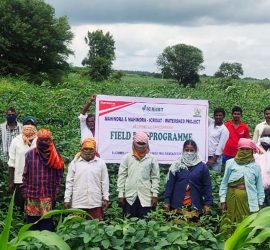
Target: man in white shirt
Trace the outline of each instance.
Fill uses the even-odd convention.
[[[261,138],[262,133],[265,127],[270,125],[270,106],[269,106],[264,109],[264,115],[265,121],[262,122],[256,125],[254,132],[253,139],[255,143],[258,143],[260,138]]]
[[[15,199],[15,204],[20,207],[21,211],[24,211],[24,200],[23,196],[21,192],[21,188],[24,168],[25,164],[25,154],[32,149],[36,147],[37,132],[36,125],[28,125],[29,121],[28,119],[25,119],[23,123],[24,124],[22,128],[22,134],[19,135],[12,140],[9,151],[9,159],[8,163],[9,169],[9,186],[8,188],[10,193],[13,193],[16,188]]]
[[[158,161],[151,155],[149,153],[148,135],[143,132],[137,132],[134,136],[133,141],[132,152],[125,155],[122,160],[119,168],[117,184],[118,198],[118,202],[122,208],[125,216],[143,218],[157,205],[160,177]]]
[[[81,137],[81,141],[82,141],[87,138],[94,137],[95,137],[95,115],[86,113],[93,101],[94,102],[96,98],[96,95],[92,95],[86,103],[82,109],[79,116],[78,117],[80,121]]]
[[[94,218],[101,220],[103,219],[103,211],[107,210],[108,206],[109,196],[109,180],[107,168],[105,163],[103,160],[96,156],[96,141],[92,138],[86,138],[81,144],[81,152],[79,156],[77,155],[73,161],[69,164],[68,173],[66,179],[66,187],[64,200],[64,204],[65,208],[77,208],[85,210],[89,214]]]
[[[212,168],[214,170],[219,173],[221,173],[222,157],[223,151],[226,143],[229,137],[229,132],[223,122],[225,115],[225,110],[222,108],[216,108],[214,111],[214,119],[209,118],[208,137],[208,157],[207,166]]]

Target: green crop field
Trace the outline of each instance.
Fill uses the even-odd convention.
[[[147,76],[129,75],[124,76],[120,82],[108,81],[99,83],[91,82],[77,73],[70,73],[62,84],[52,87],[45,83],[41,86],[33,85],[21,80],[12,78],[0,78],[0,110],[3,115],[2,121],[7,107],[12,106],[16,108],[20,120],[27,115],[34,115],[38,121],[38,128],[46,127],[52,131],[55,142],[64,158],[67,165],[79,150],[80,136],[78,116],[81,108],[92,94],[99,94],[123,96],[138,96],[155,98],[196,99],[209,100],[210,110],[210,116],[215,107],[224,107],[226,111],[226,120],[230,120],[230,110],[235,105],[241,106],[244,112],[242,120],[248,124],[252,133],[256,124],[263,120],[263,109],[270,104],[270,82],[266,80],[245,79],[241,80],[227,80],[210,77],[201,77],[201,82],[194,88],[182,88],[175,81],[159,79]],[[224,242],[228,236],[220,234],[219,222],[222,216],[218,209],[218,189],[221,178],[212,172],[213,191],[215,203],[210,214],[202,217],[198,222],[188,222],[187,218],[164,212],[162,208],[162,193],[168,166],[162,164],[161,169],[162,175],[160,201],[158,208],[145,220],[123,219],[121,212],[116,203],[116,181],[118,164],[108,164],[110,176],[110,184],[111,202],[109,210],[105,216],[104,222],[100,223],[96,221],[86,221],[80,217],[72,216],[65,217],[57,216],[56,219],[59,223],[56,232],[72,249],[199,249],[223,249]],[[1,170],[0,178],[0,232],[4,226],[4,219],[7,214],[7,208],[11,198],[7,193],[7,170]],[[23,217],[15,208],[10,233],[10,239],[14,238],[23,224]],[[25,239],[17,249],[57,249],[54,247],[47,247],[35,239]],[[267,242],[262,244],[250,245],[246,249],[267,249]],[[63,200],[59,199],[58,208],[63,209]],[[94,112],[94,104],[90,110]]]

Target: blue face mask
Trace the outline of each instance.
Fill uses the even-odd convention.
[[[15,115],[8,115],[10,116],[6,116],[7,123],[12,123],[16,121],[17,116]]]

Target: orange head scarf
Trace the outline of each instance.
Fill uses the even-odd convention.
[[[91,148],[96,150],[96,142],[94,138],[88,138],[84,139],[81,143],[81,147],[82,149],[87,148]]]
[[[37,148],[39,153],[45,162],[52,168],[58,170],[64,168],[64,162],[62,158],[58,152],[57,152],[52,139],[52,134],[49,130],[45,129],[41,129],[38,131]],[[46,142],[41,139],[49,139]]]

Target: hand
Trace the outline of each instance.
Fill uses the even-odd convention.
[[[91,103],[96,100],[96,95],[95,94],[91,96],[89,100],[90,104]]]
[[[102,207],[104,211],[107,211],[109,206],[109,202],[107,200],[103,200],[102,203]]]
[[[9,183],[8,190],[9,193],[13,194],[13,193],[15,189],[15,185],[12,181],[12,183]]]
[[[210,210],[210,207],[206,205],[203,207],[203,212],[204,214],[208,214]]]
[[[170,204],[165,203],[164,206],[164,210],[168,212],[169,210],[170,212]]]
[[[64,202],[64,208],[67,209],[71,208],[71,202]]]
[[[125,198],[124,197],[120,197],[119,196],[118,201],[119,206],[123,207],[125,203]]]
[[[151,197],[151,205],[152,207],[156,207],[157,206],[158,198],[156,197]]]
[[[219,207],[223,213],[224,212],[225,212],[227,208],[226,206],[226,202],[221,202],[219,206]]]

